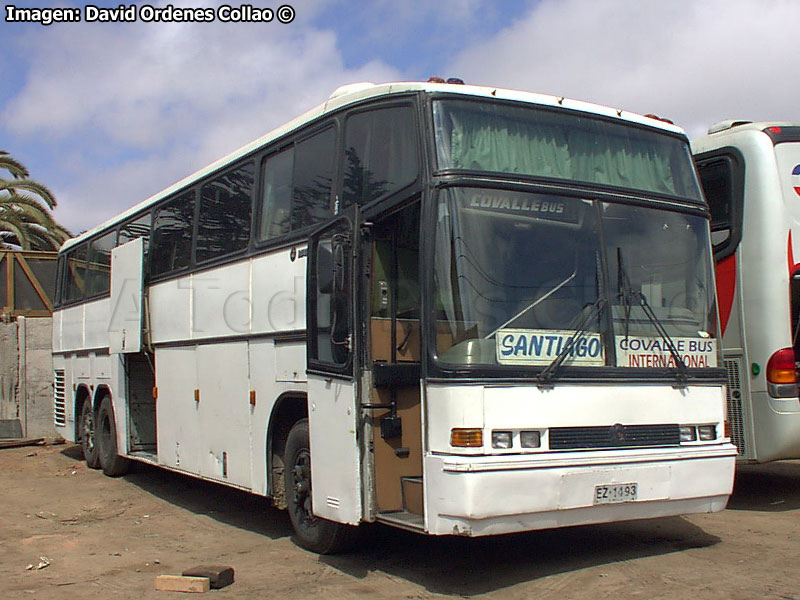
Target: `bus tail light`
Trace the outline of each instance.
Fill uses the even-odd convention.
[[[482,429],[476,428],[455,428],[451,430],[450,442],[451,446],[458,447],[483,447]]]
[[[768,392],[773,398],[793,397],[798,395],[796,362],[793,348],[783,348],[772,354],[767,363],[766,376],[768,384]]]

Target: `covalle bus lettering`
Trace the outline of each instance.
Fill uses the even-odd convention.
[[[736,449],[725,435],[725,371],[711,361],[625,365],[615,341],[627,336],[650,348],[670,348],[670,340],[700,347],[715,339],[717,318],[707,212],[683,130],[662,121],[609,108],[511,90],[429,82],[349,85],[335,91],[325,103],[67,243],[59,252],[56,305],[53,318],[54,420],[62,437],[81,444],[87,464],[115,477],[135,460],[248,491],[288,510],[298,544],[319,553],[342,552],[356,542],[360,524],[378,522],[424,534],[482,536],[564,526],[722,510],[731,492]]]

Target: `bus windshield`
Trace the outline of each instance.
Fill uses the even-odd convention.
[[[435,319],[437,323],[437,354],[444,363],[493,364],[504,363],[503,350],[522,344],[523,353],[508,351],[508,363],[546,365],[563,343],[558,337],[585,327],[584,345],[593,349],[593,356],[579,362],[586,366],[613,364],[604,347],[618,345],[616,366],[669,366],[669,359],[641,364],[625,362],[628,339],[639,340],[631,346],[656,344],[661,352],[666,349],[660,328],[677,343],[697,347],[700,340],[715,355],[717,345],[707,346],[716,334],[716,317],[707,221],[702,217],[665,210],[556,195],[462,187],[445,189],[439,198],[435,247]],[[556,345],[549,351],[534,353],[531,345],[543,341]],[[688,366],[716,366],[716,357],[709,363]],[[607,331],[613,322],[613,334]]]
[[[633,127],[575,113],[488,102],[449,99],[435,101],[433,107],[438,165],[439,170],[479,171],[550,178],[633,189],[703,201],[693,169],[687,140],[645,128]]]

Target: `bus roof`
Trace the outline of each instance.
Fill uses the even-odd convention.
[[[691,139],[692,153],[697,154],[716,149],[733,141],[728,139],[740,136],[764,135],[771,141],[773,145],[788,142],[800,142],[800,123],[783,121],[761,121],[755,122],[744,120],[729,119],[715,124],[709,127],[707,134]]]
[[[269,143],[286,135],[319,117],[356,103],[366,100],[416,92],[462,95],[514,101],[584,112],[659,129],[672,133],[685,134],[684,130],[668,121],[649,115],[644,115],[583,101],[537,93],[484,86],[446,83],[423,82],[399,82],[376,84],[365,82],[345,85],[336,89],[326,101],[224,157],[193,173],[101,224],[65,242],[61,247],[62,251],[136,214],[181,189]]]

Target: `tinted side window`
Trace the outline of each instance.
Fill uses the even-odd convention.
[[[291,229],[292,175],[294,159],[294,147],[290,148],[266,158],[262,172],[262,191],[260,221],[257,240],[262,241],[288,234]]]
[[[191,191],[169,201],[156,209],[153,222],[153,233],[152,246],[150,252],[150,274],[154,276],[171,272],[187,267],[190,263],[191,255],[192,226],[194,214],[194,192]]]
[[[110,273],[111,251],[115,244],[116,236],[116,231],[112,231],[92,241],[89,248],[87,280],[86,284],[87,296],[91,296],[108,292],[110,288]]]
[[[411,106],[398,106],[357,113],[348,118],[345,128],[344,173],[343,177],[342,198],[343,208],[355,203],[364,204],[400,189],[415,181],[417,177],[418,161],[413,112]]]
[[[125,223],[120,228],[117,245],[122,245],[137,238],[143,238],[143,243],[145,255],[147,255],[151,233],[151,215],[148,213]]]
[[[56,286],[54,300],[54,306],[58,305],[64,301],[63,297],[64,279],[65,278],[64,271],[66,262],[66,258],[64,254],[59,254],[57,259],[56,278]],[[0,281],[0,299],[5,297],[4,283]]]
[[[84,295],[86,271],[87,247],[85,243],[67,252],[66,263],[66,268],[63,289],[63,302],[70,302],[82,299]]]
[[[335,129],[331,127],[299,143],[295,147],[291,217],[291,229],[296,230],[319,223],[331,216],[330,197],[334,171]]]
[[[252,189],[254,182],[254,166],[252,162],[230,171],[203,185],[201,190],[197,240],[196,245],[196,260],[200,262],[208,260],[246,248],[249,242]]]
[[[743,179],[742,160],[736,153],[697,159],[698,172],[711,215],[712,243],[716,259],[719,260],[733,253],[741,238],[741,218],[743,207]]]

